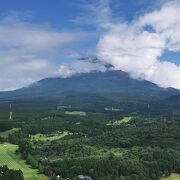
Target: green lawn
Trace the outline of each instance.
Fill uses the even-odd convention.
[[[112,125],[116,126],[124,124],[126,124],[133,118],[131,117],[125,117],[122,119],[118,120],[111,122],[110,122],[107,124],[105,125]]]
[[[123,119],[116,121],[117,125],[124,124],[122,123],[127,123],[133,118],[131,117],[124,117]]]
[[[40,141],[51,141],[55,140],[60,139],[70,134],[69,133],[68,131],[63,131],[65,132],[53,134],[51,135],[47,135],[39,133],[34,135],[31,135],[31,139],[33,140]]]
[[[161,178],[161,180],[180,180],[180,174],[172,173],[170,176],[165,178]]]
[[[86,112],[80,111],[65,111],[65,114],[69,115],[73,115],[86,116]]]
[[[25,161],[20,158],[21,157],[14,152],[18,149],[18,146],[13,144],[6,143],[4,144],[0,144],[0,166],[6,165],[11,169],[21,169],[23,173],[25,180],[43,180],[46,178],[38,174],[38,170],[33,169],[25,163]]]
[[[6,138],[11,134],[20,130],[20,128],[13,128],[13,129],[2,132],[0,132],[0,136]]]

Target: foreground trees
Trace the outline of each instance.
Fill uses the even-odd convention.
[[[16,170],[10,169],[6,166],[2,166],[1,168],[0,166],[0,180],[24,180],[23,174],[21,170]]]
[[[73,179],[81,174],[89,176],[93,179],[105,179],[114,180],[118,179],[127,180],[146,180],[153,179],[155,180],[162,176],[168,176],[169,174],[174,172],[179,173],[180,167],[180,132],[179,134],[180,124],[179,117],[171,116],[167,117],[157,116],[140,116],[136,113],[126,114],[112,112],[107,114],[99,113],[89,113],[85,116],[68,116],[61,112],[55,113],[53,110],[53,115],[49,115],[46,117],[34,119],[21,124],[21,130],[9,136],[9,141],[19,145],[19,152],[21,155],[31,167],[39,169],[39,172],[56,179],[57,175],[60,175],[64,179],[68,178]],[[40,140],[34,139],[30,136],[38,133],[42,133],[46,136],[52,136],[64,131],[69,131],[68,135],[60,139],[52,140]],[[132,116],[132,118],[128,122],[122,123],[112,123],[116,121],[121,121],[122,117]]]

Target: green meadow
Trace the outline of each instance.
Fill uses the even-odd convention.
[[[46,178],[41,175],[38,174],[38,170],[33,169],[25,163],[25,161],[21,159],[19,155],[16,154],[16,150],[18,149],[18,146],[13,144],[7,143],[0,145],[0,156],[1,154],[0,162],[0,166],[6,165],[11,169],[17,169],[17,170],[21,169],[23,173],[25,180],[45,180]]]
[[[180,174],[172,173],[170,176],[165,178],[161,178],[161,180],[180,180]]]
[[[31,139],[37,141],[51,141],[60,139],[70,134],[69,133],[68,131],[63,131],[65,132],[61,132],[54,134],[49,134],[47,135],[39,133],[34,135],[31,135]]]
[[[111,125],[116,126],[124,124],[126,124],[133,118],[131,117],[125,117],[122,119],[118,120],[111,122],[110,122],[107,124],[105,125]]]

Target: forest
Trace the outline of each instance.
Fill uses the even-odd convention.
[[[156,115],[155,109],[151,109],[147,112],[134,112],[134,109],[129,108],[124,111],[116,108],[97,108],[96,110],[79,107],[54,106],[48,107],[41,107],[41,109],[29,109],[25,106],[21,108],[25,110],[21,113],[18,106],[13,108],[16,112],[13,122],[5,121],[1,121],[1,131],[6,132],[10,129],[17,128],[6,136],[1,136],[0,141],[15,144],[19,146],[17,153],[34,169],[38,169],[39,174],[43,174],[48,178],[54,180],[59,175],[61,179],[78,179],[78,175],[85,175],[94,179],[101,180],[114,180],[118,179],[127,180],[154,180],[169,176],[173,173],[180,173],[180,120],[178,115],[172,115],[172,113],[165,115]],[[5,117],[5,109],[0,115]],[[160,112],[161,108],[156,110]]]
[[[11,179],[16,180],[24,180],[23,174],[21,170],[16,170],[10,169],[6,166],[2,166],[1,168],[0,166],[0,179],[3,180],[13,180]]]

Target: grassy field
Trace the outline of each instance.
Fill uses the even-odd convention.
[[[38,174],[38,170],[32,169],[25,163],[25,161],[20,158],[15,152],[18,148],[18,146],[13,144],[6,143],[4,144],[0,144],[0,166],[5,165],[6,165],[11,169],[21,169],[23,173],[25,180],[45,180],[46,178]]]
[[[65,114],[69,115],[73,115],[86,116],[86,112],[80,111],[65,111]]]
[[[128,123],[132,118],[133,117],[125,117],[122,119],[111,122],[110,122],[106,125],[112,125],[116,126]]]
[[[31,135],[31,139],[37,141],[51,141],[55,140],[60,139],[70,134],[69,133],[68,131],[63,131],[65,132],[53,134],[51,135],[47,135],[39,133],[34,135]]]
[[[0,136],[6,138],[11,134],[20,130],[20,128],[13,128],[13,129],[5,131],[0,133]]]
[[[116,121],[115,121],[113,125],[120,125],[126,123],[127,123],[133,118],[131,117],[124,117],[123,119]]]
[[[165,178],[161,178],[161,180],[180,180],[180,174],[172,173],[171,176]]]

